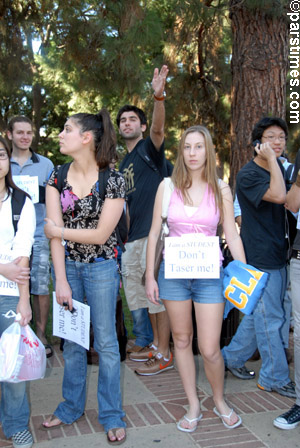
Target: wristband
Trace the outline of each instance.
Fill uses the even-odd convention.
[[[162,97],[157,97],[154,93],[154,99],[158,101],[164,101],[165,99],[165,92]]]
[[[66,245],[66,241],[64,239],[64,227],[62,227],[61,230],[61,245],[64,247]]]

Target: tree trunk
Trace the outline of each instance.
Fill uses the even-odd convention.
[[[230,14],[233,39],[232,64],[232,81],[231,130],[231,145],[230,182],[231,188],[235,186],[236,175],[240,168],[252,158],[254,149],[252,145],[251,134],[254,124],[264,116],[276,116],[285,119],[286,111],[286,82],[288,66],[288,23],[284,15],[272,17],[260,9],[248,9],[244,4],[244,0],[230,0]]]

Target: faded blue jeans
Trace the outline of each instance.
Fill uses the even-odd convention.
[[[85,297],[90,308],[91,319],[94,333],[94,348],[99,355],[98,389],[97,393],[99,413],[99,422],[103,425],[106,432],[111,428],[126,427],[123,418],[125,414],[122,408],[122,403],[120,383],[120,360],[119,347],[116,332],[115,318],[116,314],[116,301],[119,285],[119,276],[116,260],[112,259],[92,263],[88,263],[66,260],[66,267],[67,279],[72,290],[72,298],[83,303]],[[63,396],[65,401],[60,403],[54,413],[62,422],[70,424],[77,420],[84,412],[86,397],[86,381],[87,367],[86,350],[78,344],[65,340],[63,353],[65,364],[63,383]]]
[[[251,357],[258,347],[262,361],[258,382],[262,387],[282,387],[290,382],[289,373],[281,332],[285,321],[285,314],[283,306],[283,301],[286,288],[286,268],[276,270],[263,270],[270,274],[266,287],[252,315],[245,315],[242,320],[234,336],[229,345],[223,348],[222,352],[226,366],[237,368],[244,366],[245,362]]]
[[[1,396],[0,419],[2,425],[2,429],[6,437],[9,438],[18,432],[29,428],[28,426],[30,414],[26,390],[26,382],[13,383],[5,382],[1,382]],[[14,318],[6,318],[2,315],[11,310],[16,312],[16,308],[20,297],[4,296],[0,296],[0,335],[2,335],[3,331],[14,322]]]

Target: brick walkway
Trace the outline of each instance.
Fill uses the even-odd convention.
[[[131,428],[142,428],[175,423],[185,414],[187,403],[179,375],[175,368],[162,374],[150,377],[135,376],[134,380],[142,383],[153,398],[150,402],[144,402],[141,394],[141,402],[124,405],[129,435]],[[214,405],[211,397],[199,387],[198,392],[203,413],[203,418],[196,431],[191,434],[184,434],[195,447],[204,448],[214,447],[249,448],[271,447],[262,442],[257,435],[243,425],[233,431],[225,429],[220,420],[212,411]],[[48,447],[64,447],[63,439],[78,436],[103,432],[103,427],[97,422],[97,409],[88,407],[88,402],[84,417],[72,425],[59,428],[49,431],[43,431],[39,428],[46,415],[31,415],[31,429],[36,442],[50,441]],[[251,414],[264,414],[269,411],[276,411],[278,415],[284,410],[293,405],[294,401],[276,394],[262,392],[252,386],[253,391],[238,391],[240,381],[236,380],[236,393],[225,395],[228,401],[242,417]],[[54,356],[48,360],[48,366],[52,367],[51,375],[63,367],[63,358],[58,346],[56,346]],[[12,443],[6,440],[0,428],[0,448],[12,447]],[[126,359],[126,366],[133,371],[136,367],[136,363]]]

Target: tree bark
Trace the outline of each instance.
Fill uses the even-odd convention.
[[[285,16],[271,16],[260,9],[247,9],[244,0],[230,0],[230,15],[233,39],[232,62],[232,80],[231,131],[230,184],[234,189],[236,175],[240,168],[252,158],[254,149],[252,145],[251,134],[254,124],[264,116],[276,116],[285,119],[286,111],[286,83],[288,67],[288,23]]]

